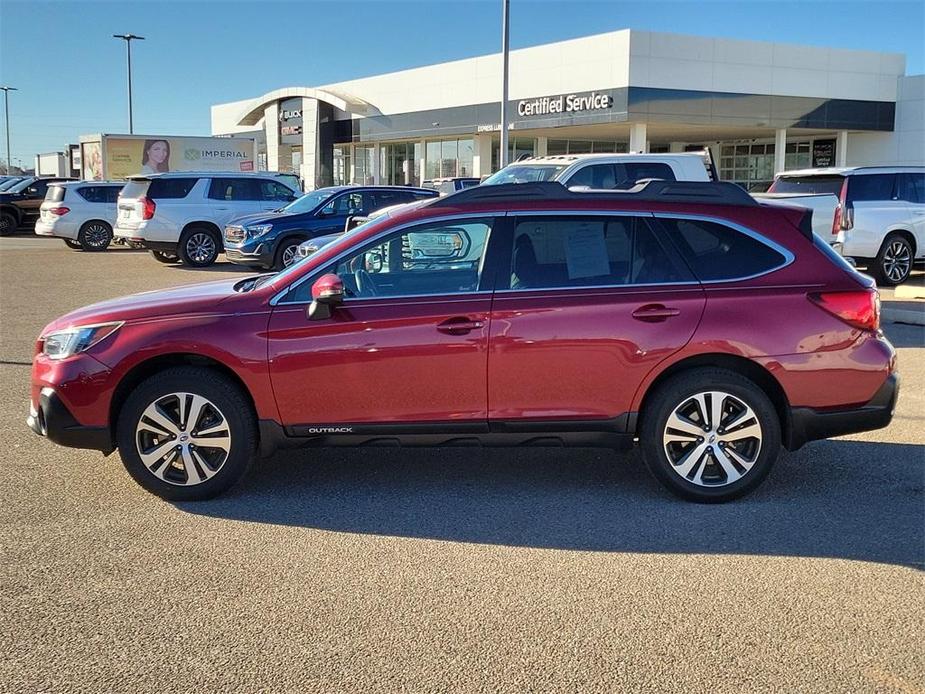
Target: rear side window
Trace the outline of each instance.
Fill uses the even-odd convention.
[[[60,202],[64,200],[66,189],[62,186],[52,185],[46,190],[45,201],[52,202]]]
[[[664,225],[690,267],[701,281],[719,281],[745,278],[765,273],[784,265],[787,260],[783,254],[759,240],[737,229],[711,221],[695,219],[663,219],[659,222]]]
[[[78,194],[85,200],[92,203],[111,203],[116,202],[119,192],[119,188],[115,186],[86,186],[78,189]]]
[[[246,178],[216,178],[211,180],[208,195],[209,199],[228,201],[250,201],[262,199],[255,180]]]
[[[180,199],[186,197],[199,179],[195,178],[156,178],[151,181],[147,191],[147,197],[154,199]],[[127,193],[123,194],[128,197]]]
[[[851,176],[849,180],[847,195],[850,202],[865,201],[881,201],[893,199],[896,174],[870,174]]]
[[[900,191],[900,198],[913,203],[925,204],[925,172],[921,173],[904,173],[899,175]]]
[[[690,272],[674,264],[645,221],[635,217],[540,217],[518,220],[515,229],[512,257],[510,288],[515,290],[597,286],[616,286],[670,282],[693,281]]]

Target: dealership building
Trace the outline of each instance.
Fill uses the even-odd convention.
[[[594,152],[682,152],[711,147],[721,178],[748,186],[769,182],[778,171],[817,166],[925,163],[925,75],[906,76],[904,54],[623,30],[517,50],[510,52],[509,158]],[[417,184],[426,179],[449,176],[484,176],[500,168],[501,53],[326,85],[285,87],[236,102],[213,105],[211,112],[212,135],[249,135],[257,138],[257,168],[300,173],[307,187],[345,183]]]

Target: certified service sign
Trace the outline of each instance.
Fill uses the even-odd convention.
[[[573,113],[597,110],[605,110],[613,107],[613,99],[610,95],[594,92],[588,94],[571,94],[549,97],[544,97],[519,101],[517,107],[518,115],[523,116],[532,116],[565,113]]]

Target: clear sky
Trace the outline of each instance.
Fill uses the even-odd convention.
[[[255,96],[282,86],[310,86],[499,51],[501,0],[435,0],[412,2],[334,0],[329,2],[214,1],[0,0],[0,83],[20,89],[10,96],[13,161],[20,157],[28,168],[36,153],[59,150],[85,132],[127,132],[124,43],[110,37],[116,32],[145,35],[147,41],[133,43],[135,132],[165,134],[209,134],[209,105]],[[812,1],[662,2],[656,0],[562,1],[511,0],[511,44],[515,48],[626,28],[906,53],[908,75],[925,72],[925,0],[902,2],[816,2]],[[0,150],[6,155],[0,130]]]

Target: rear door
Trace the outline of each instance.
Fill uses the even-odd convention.
[[[620,430],[629,415],[636,390],[652,368],[690,341],[704,309],[704,291],[674,251],[653,232],[650,215],[563,213],[517,214],[510,229],[509,256],[499,260],[498,288],[493,302],[488,365],[489,418],[499,429],[514,430],[545,422],[560,430],[572,426]]]
[[[916,257],[920,258],[925,256],[925,171],[921,172],[899,174],[899,185],[900,197],[906,204],[909,214],[909,226],[916,239]]]
[[[275,209],[266,207],[261,195],[260,187],[256,179],[241,177],[232,177],[224,178],[216,177],[211,180],[206,194],[208,199],[212,201],[210,218],[222,229],[231,219],[258,212],[264,209]]]

